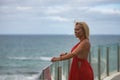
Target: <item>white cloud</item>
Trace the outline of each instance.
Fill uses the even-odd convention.
[[[43,18],[44,19],[46,19],[55,21],[66,22],[71,21],[69,19],[59,16],[48,16]]]
[[[90,7],[88,11],[93,12],[95,12],[105,14],[114,14],[112,15],[116,14],[120,15],[120,9],[111,8],[107,8],[103,7],[105,8],[101,7],[91,7],[91,9]]]
[[[45,13],[48,14],[57,14],[65,12],[70,10],[70,7],[60,6],[56,6],[54,7],[46,7]]]
[[[20,26],[25,26],[27,25],[31,27],[31,30],[34,30],[34,26],[35,25],[38,26],[39,27],[43,27],[47,25],[53,26],[56,25],[61,26],[59,25],[66,26],[70,26],[72,25],[67,23],[71,23],[75,20],[79,20],[88,22],[92,26],[100,26],[101,28],[101,23],[107,26],[106,24],[110,23],[110,25],[113,26],[117,24],[119,24],[120,18],[120,5],[119,7],[120,1],[120,0],[0,0],[0,26],[4,27],[11,26],[15,26],[18,24],[20,24]],[[114,4],[115,5],[107,6],[110,4]],[[111,23],[112,22],[116,22],[116,23],[112,24]],[[11,23],[16,23],[16,25],[15,25]],[[32,25],[30,24],[34,24],[34,25]],[[117,4],[118,6],[116,6]],[[64,24],[61,24],[62,23]],[[96,32],[97,34],[97,31]]]
[[[12,14],[16,12],[15,7],[4,6],[0,6],[0,16],[4,14],[6,17],[6,15],[10,15],[12,12]]]
[[[0,9],[0,14],[3,13],[11,14],[11,12],[13,16],[13,12],[15,16],[16,14],[16,12],[19,11],[27,11],[32,10],[32,7],[26,6],[11,6],[13,7],[5,6],[1,6]]]
[[[32,8],[33,7],[23,6],[17,6],[16,9],[20,11],[22,11],[31,10]]]

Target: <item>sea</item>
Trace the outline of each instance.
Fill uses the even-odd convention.
[[[53,63],[50,61],[53,56],[58,56],[60,53],[65,52],[69,52],[74,45],[80,41],[73,35],[0,35],[0,80],[36,80],[36,77],[40,76],[40,74],[42,71],[44,69],[51,64]],[[120,43],[120,35],[91,35],[90,37],[90,41],[92,46],[103,45],[109,44]]]

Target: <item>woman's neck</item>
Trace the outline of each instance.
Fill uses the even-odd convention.
[[[87,39],[83,36],[79,38],[80,41],[84,41],[82,40]]]

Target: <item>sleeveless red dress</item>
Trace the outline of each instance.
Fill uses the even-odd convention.
[[[93,73],[93,71],[90,65],[87,60],[88,59],[81,59],[77,57],[79,56],[77,56],[73,57],[73,58],[70,71],[69,74],[69,79],[67,80],[94,80]],[[76,44],[72,49],[71,52],[80,44],[81,43]]]

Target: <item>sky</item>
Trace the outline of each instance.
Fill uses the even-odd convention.
[[[0,0],[0,34],[67,34],[69,35],[74,34],[74,27],[75,21],[83,21],[87,23],[90,29],[90,34],[93,35],[120,35],[120,0]]]

